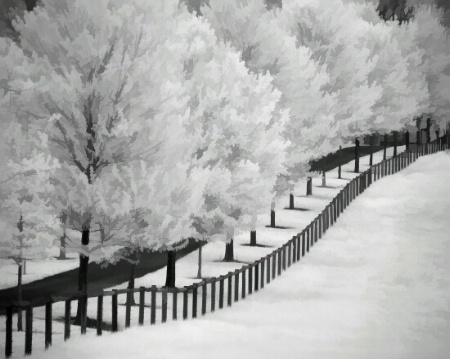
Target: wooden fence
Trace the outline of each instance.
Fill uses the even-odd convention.
[[[420,146],[374,165],[349,182],[308,226],[282,246],[251,264],[221,276],[202,280],[201,282],[180,288],[169,288],[153,286],[148,288],[125,289],[104,291],[97,294],[96,323],[96,335],[102,335],[107,314],[104,309],[104,299],[110,297],[111,308],[108,318],[111,324],[109,330],[116,332],[121,328],[131,327],[132,317],[138,325],[164,323],[169,320],[190,319],[226,307],[230,307],[236,302],[262,289],[293,264],[300,261],[335,222],[351,202],[374,182],[399,171],[416,161],[419,157],[448,149],[449,145],[440,138],[430,143]],[[69,297],[50,298],[44,303],[26,302],[13,304],[6,309],[6,330],[5,353],[6,359],[12,355],[13,341],[13,314],[19,309],[25,311],[25,355],[31,354],[33,345],[33,311],[38,307],[45,307],[45,328],[43,337],[45,349],[53,343],[53,328],[52,306],[56,303],[64,302],[63,338],[67,341],[71,335],[71,303],[78,301],[83,305],[87,305],[87,294],[79,293]],[[79,328],[81,335],[87,332],[87,318],[82,318]],[[119,307],[124,309],[124,320],[119,324]],[[125,297],[125,304],[119,306],[119,296]],[[132,305],[132,300],[138,295],[138,305]],[[132,311],[137,306],[138,312]]]

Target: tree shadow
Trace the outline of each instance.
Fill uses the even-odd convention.
[[[270,248],[274,248],[274,246],[270,245],[258,244],[258,243],[255,245],[245,244],[241,244],[241,246],[252,247]]]
[[[283,208],[286,210],[304,211],[310,211],[310,209],[297,207],[292,208],[288,207]]]
[[[294,229],[293,227],[277,226],[273,226],[267,225],[264,227],[268,228],[279,229]]]

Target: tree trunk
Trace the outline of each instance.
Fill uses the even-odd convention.
[[[440,136],[440,131],[439,130],[435,130],[436,140],[439,140]]]
[[[294,195],[291,193],[289,196],[289,209],[293,209],[295,208],[294,203]]]
[[[226,244],[224,261],[229,262],[234,261],[234,250],[233,239],[232,239],[227,243]]]
[[[202,247],[200,242],[199,242],[198,259],[198,269],[197,278],[200,279],[202,278]]]
[[[326,171],[323,170],[322,173],[322,187],[326,187]]]
[[[168,253],[167,262],[166,281],[165,286],[170,288],[174,288],[175,286],[176,272],[175,273],[176,265],[176,251],[174,250],[170,250],[166,252]]]
[[[128,285],[128,289],[134,289],[135,287],[135,272],[136,264],[134,263],[131,264],[130,276]],[[136,303],[134,297],[134,293],[131,295],[126,297],[128,298],[130,302],[129,304],[132,305],[136,305]]]
[[[25,258],[23,261],[23,275],[26,275],[26,267],[27,261]]]
[[[58,259],[63,260],[67,258],[66,255],[66,249],[65,234],[60,237],[60,253]]]
[[[312,195],[312,177],[308,177],[307,180],[307,188],[306,195],[309,196],[307,195]]]
[[[271,227],[275,227],[276,225],[276,213],[274,209],[272,209],[271,212],[270,228]]]
[[[355,164],[354,171],[355,173],[359,173],[359,147],[360,143],[358,139],[356,137],[355,142]]]
[[[383,155],[383,160],[386,160],[387,158],[387,149],[388,135],[386,134],[384,134],[384,138]]]
[[[421,133],[419,129],[416,133],[416,143],[417,145],[421,145]]]
[[[397,155],[397,131],[394,131],[393,134],[394,145],[394,149],[393,156],[396,157]]]
[[[79,260],[78,283],[78,291],[82,292],[87,294],[88,282],[88,272],[89,256],[84,254],[80,254]],[[87,300],[84,306],[79,299],[77,307],[77,312],[75,320],[74,325],[81,325],[82,314],[87,319]],[[89,225],[83,228],[81,242],[83,246],[89,245],[90,232]]]
[[[17,288],[18,290],[17,295],[17,299],[20,304],[22,301],[22,264],[18,264],[18,284]],[[23,331],[23,326],[22,311],[19,307],[18,309],[17,324],[17,330],[19,331]]]
[[[430,128],[431,130],[431,118],[427,118],[427,124],[426,131],[427,143],[430,143],[431,141]]]
[[[409,131],[406,131],[405,136],[405,140],[406,150],[409,150],[410,144],[410,136]]]
[[[257,245],[256,236],[256,231],[250,231],[250,246],[255,246]]]
[[[341,179],[341,164],[339,164],[338,171],[338,179]],[[341,154],[342,146],[339,146],[339,154]]]

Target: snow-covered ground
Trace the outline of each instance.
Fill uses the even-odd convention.
[[[354,202],[301,262],[294,265],[263,290],[228,308],[198,319],[130,329],[116,334],[104,333],[103,337],[94,340],[94,333],[63,343],[60,333],[54,340],[54,346],[44,354],[42,348],[43,340],[33,340],[37,347],[33,354],[34,358],[170,358],[271,358],[275,357],[316,359],[327,358],[359,359],[363,358],[448,359],[450,355],[450,343],[447,338],[450,331],[450,291],[449,264],[450,248],[448,214],[450,210],[450,153],[446,152],[424,157],[403,171],[375,183]],[[55,328],[59,333],[63,328]]]
[[[282,209],[288,206],[288,198],[281,198],[277,204],[277,225],[291,228],[285,229],[276,229],[264,227],[270,223],[268,208],[267,215],[260,216],[258,221],[257,236],[258,243],[277,247],[299,232],[322,211],[327,204],[348,181],[357,175],[353,173],[354,165],[354,160],[342,167],[342,180],[338,180],[337,169],[327,173],[327,184],[330,188],[321,188],[321,176],[317,175],[313,178],[313,196],[309,197],[303,196],[306,192],[306,181],[301,181],[297,184],[295,201],[297,207],[308,209],[308,211],[291,211]],[[77,253],[68,253],[69,260],[56,260],[60,250],[56,247],[49,260],[27,261],[27,271],[23,278],[23,283],[27,283],[78,267],[79,263]],[[208,277],[223,274],[241,267],[243,263],[226,263],[220,262],[224,257],[225,246],[223,242],[209,243],[203,250],[203,257],[204,265],[202,275]],[[245,232],[235,237],[235,254],[238,261],[248,262],[253,261],[270,252],[275,248],[251,247],[240,246],[249,243],[249,233]],[[197,263],[198,253],[194,252],[177,262],[177,285],[181,286],[192,284],[197,273]],[[0,280],[0,288],[7,288],[17,285],[17,266],[10,260],[0,260],[1,275]],[[137,285],[149,286],[154,285],[163,285],[165,280],[165,268],[137,280]],[[367,156],[360,159],[360,171],[367,170],[369,157]],[[382,161],[382,150],[374,155],[374,164]],[[387,153],[388,157],[392,156],[393,148],[388,148]],[[126,288],[126,282],[114,288]],[[404,147],[400,146],[398,151],[403,151]]]

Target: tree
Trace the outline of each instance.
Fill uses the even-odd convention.
[[[85,0],[75,2],[58,2],[44,1],[43,6],[17,20],[15,27],[20,35],[20,50],[10,50],[14,56],[21,53],[25,63],[12,69],[15,73],[13,85],[21,94],[21,111],[34,115],[36,132],[45,132],[49,135],[51,155],[60,162],[61,167],[51,179],[58,188],[53,199],[60,212],[70,207],[77,218],[75,222],[81,232],[79,280],[79,290],[86,293],[91,234],[100,214],[99,205],[101,188],[112,188],[120,173],[142,162],[149,168],[159,161],[169,161],[176,156],[179,147],[169,147],[175,143],[168,138],[183,138],[183,123],[186,112],[186,97],[175,71],[180,62],[168,45],[178,3],[140,1],[128,4],[113,0],[102,0],[94,4]],[[125,198],[118,195],[108,198],[110,207],[121,207]]]

